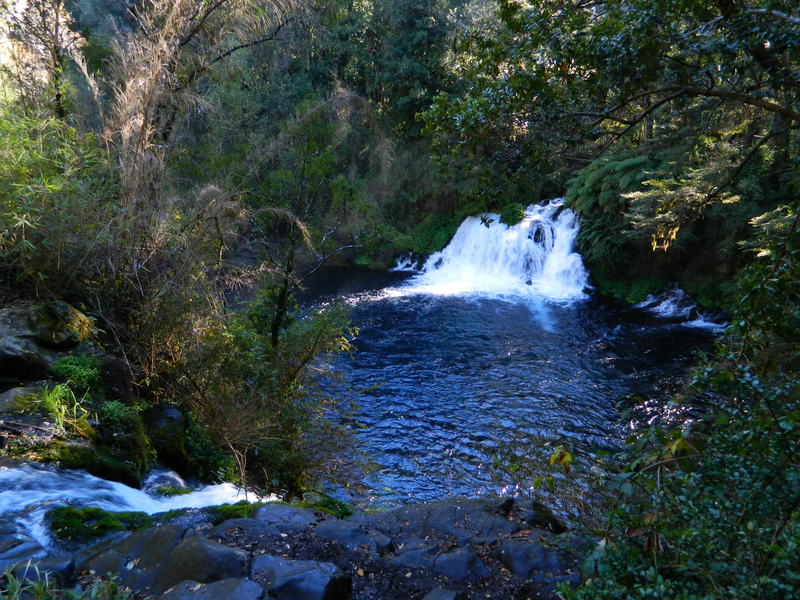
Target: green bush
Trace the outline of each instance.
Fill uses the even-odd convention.
[[[502,209],[500,215],[500,222],[510,226],[516,225],[525,218],[525,208],[519,203],[508,203]]]
[[[691,418],[675,429],[656,424],[632,439],[626,467],[616,476],[607,532],[585,566],[586,584],[567,595],[573,599],[594,600],[653,598],[693,600],[767,600],[796,598],[800,589],[800,357],[800,241],[798,237],[797,206],[777,208],[752,222],[760,233],[750,245],[759,255],[741,275],[738,292],[740,302],[717,352],[697,374],[692,388],[684,396],[693,410]]]
[[[79,355],[77,356],[69,356],[59,359],[52,365],[51,370],[54,375],[59,378],[65,380],[79,388],[90,388],[98,384],[100,380],[100,373],[99,368],[103,361],[97,357],[86,355]]]

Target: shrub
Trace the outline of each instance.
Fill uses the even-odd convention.
[[[510,226],[516,225],[525,218],[525,208],[519,203],[509,203],[504,206],[500,214],[500,222]]]
[[[99,368],[102,362],[98,357],[86,355],[79,355],[77,356],[69,356],[59,359],[52,365],[51,370],[55,376],[65,380],[70,383],[79,388],[89,388],[94,386],[100,382],[100,373]]]

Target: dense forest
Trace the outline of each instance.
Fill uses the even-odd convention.
[[[800,586],[800,206],[800,11],[788,0],[549,1],[545,0],[1,0],[0,7],[0,297],[4,304],[63,300],[89,316],[96,340],[61,366],[65,384],[47,401],[73,411],[62,440],[34,450],[38,457],[135,483],[156,460],[184,473],[299,496],[325,478],[348,484],[366,468],[346,428],[329,415],[352,400],[320,364],[351,349],[356,334],[345,307],[334,304],[309,312],[298,309],[297,294],[322,264],[386,269],[404,252],[423,257],[444,247],[465,217],[492,210],[514,225],[531,203],[563,196],[581,221],[578,245],[598,293],[632,302],[677,284],[704,305],[724,311],[731,322],[711,353],[699,359],[692,380],[672,402],[690,407],[691,419],[645,427],[632,436],[626,454],[606,461],[611,476],[603,517],[585,525],[597,541],[586,560],[581,587],[562,591],[570,598],[793,598]],[[175,407],[188,421],[186,436],[161,440],[151,423],[163,407]],[[99,353],[113,355],[126,392],[114,396],[98,384]],[[92,439],[96,456],[79,456],[69,439]],[[75,410],[77,395],[100,420],[92,426]],[[567,471],[574,456],[563,451],[550,461]]]

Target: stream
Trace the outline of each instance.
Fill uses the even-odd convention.
[[[351,304],[353,324],[360,329],[355,355],[337,361],[351,390],[362,390],[355,398],[358,406],[346,417],[359,446],[377,467],[365,477],[362,497],[375,506],[502,492],[520,483],[494,467],[496,461],[540,459],[544,461],[558,444],[581,455],[619,448],[629,426],[620,421],[617,400],[626,396],[658,416],[660,403],[678,388],[698,349],[708,349],[721,325],[701,313],[679,289],[632,307],[594,296],[580,256],[572,250],[578,226],[572,213],[558,200],[528,208],[524,221],[510,228],[500,223],[498,214],[466,219],[448,246],[421,265],[407,256],[394,272],[378,274],[356,269],[325,269],[314,282],[314,303],[335,297]],[[0,469],[0,513],[45,542],[37,517],[50,505],[67,501],[115,510],[140,510],[150,513],[236,501],[242,497],[233,486],[211,486],[188,495],[158,500],[143,492],[84,474],[27,466]]]

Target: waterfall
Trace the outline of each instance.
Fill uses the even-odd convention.
[[[513,226],[502,225],[499,215],[492,213],[466,218],[446,248],[430,256],[419,273],[409,283],[415,292],[442,295],[468,294],[472,293],[492,295],[532,295],[558,301],[572,300],[582,297],[587,284],[587,274],[579,254],[573,252],[573,243],[579,229],[575,214],[564,206],[562,198],[546,203],[528,206],[523,221]]]

